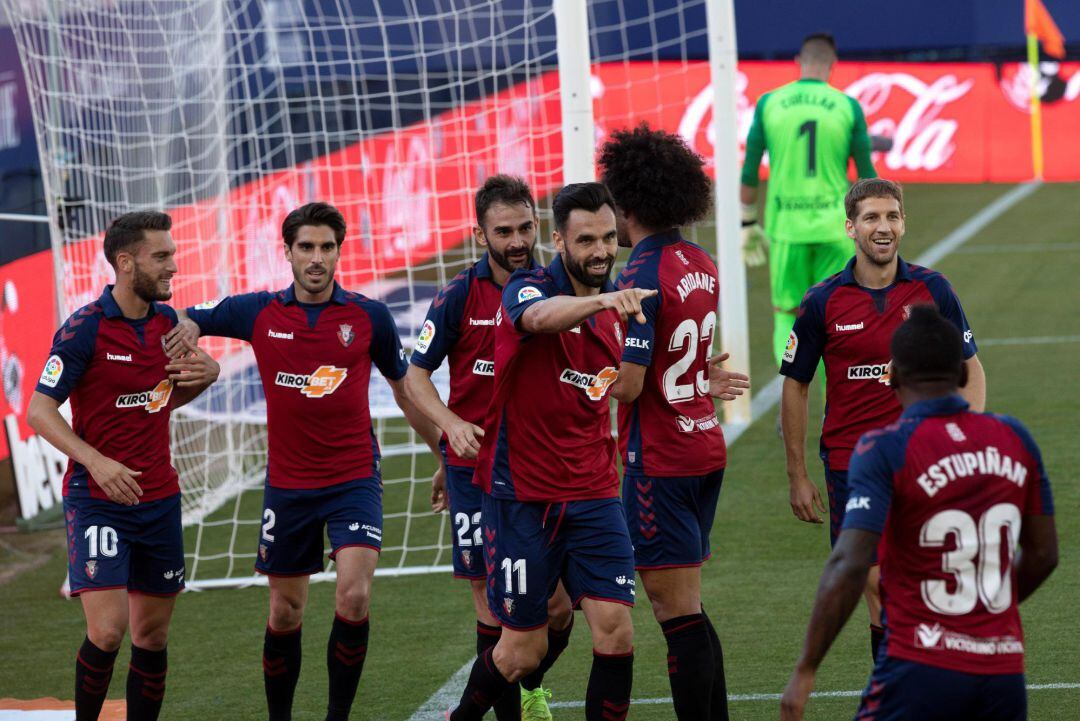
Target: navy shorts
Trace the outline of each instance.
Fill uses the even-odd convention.
[[[483,491],[479,486],[473,485],[474,468],[469,467],[446,465],[449,511],[453,524],[453,574],[455,578],[476,579],[484,579],[486,575],[483,559],[483,541],[481,521],[481,510]]]
[[[381,550],[382,532],[382,491],[380,477],[374,476],[318,489],[285,489],[266,486],[264,492],[264,507],[255,567],[258,572],[273,576],[291,576],[308,575],[324,569],[324,526],[330,542],[332,560],[342,548],[355,546]]]
[[[502,625],[519,630],[527,630],[543,626],[548,620],[547,602],[562,579],[576,609],[584,597],[633,606],[635,589],[633,553],[619,498],[546,503],[496,499],[484,493],[482,507],[489,609]]]
[[[841,531],[847,502],[849,496],[848,475],[847,471],[833,471],[826,465],[824,469],[829,508],[830,544],[834,547]]]
[[[711,551],[709,538],[725,470],[721,469],[706,475],[683,477],[651,477],[625,473],[622,489],[625,518],[633,545],[637,570],[701,566],[709,558]]]
[[[1024,674],[979,675],[944,669],[909,661],[886,657],[878,662],[864,691],[855,721],[1025,721],[1028,716]]]
[[[177,595],[184,587],[185,564],[181,518],[180,494],[127,507],[104,499],[82,498],[63,498],[68,545],[68,568],[71,596],[86,591],[126,588],[129,592],[163,596]]]

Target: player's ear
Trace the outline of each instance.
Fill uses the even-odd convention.
[[[488,243],[482,227],[477,225],[473,227],[472,232],[475,242],[482,247],[487,247]]]
[[[290,244],[286,242],[283,242],[284,251],[286,260],[291,261],[292,260],[291,255],[292,248]]]
[[[845,227],[846,233],[850,239],[855,240],[856,238],[854,224],[851,219],[845,219]]]
[[[562,253],[564,249],[564,241],[561,235],[558,230],[553,230],[552,235],[552,239],[556,252]]]

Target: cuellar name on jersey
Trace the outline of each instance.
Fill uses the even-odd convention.
[[[1000,477],[1023,487],[1027,476],[1027,467],[1006,455],[1001,454],[996,447],[990,446],[984,450],[954,454],[942,458],[934,463],[916,479],[917,484],[931,497],[952,481],[974,475],[992,475]]]

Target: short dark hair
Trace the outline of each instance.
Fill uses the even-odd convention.
[[[880,178],[868,178],[859,180],[852,185],[845,197],[845,207],[846,215],[849,220],[854,220],[858,211],[858,204],[863,200],[870,198],[885,198],[889,197],[896,198],[902,216],[904,212],[903,190],[901,186],[895,182]]]
[[[682,137],[662,130],[653,130],[643,123],[635,128],[615,131],[601,149],[598,163],[602,169],[601,180],[609,189],[619,209],[630,215],[647,230],[659,231],[691,224],[705,218],[712,206],[712,184],[704,169],[704,160],[688,146]]]
[[[303,226],[326,226],[332,229],[338,246],[341,246],[346,234],[346,223],[342,214],[333,206],[324,202],[313,202],[304,205],[290,212],[283,221],[281,231],[284,242],[291,248],[296,238],[299,228]]]
[[[122,252],[129,252],[146,238],[144,231],[171,231],[172,219],[167,213],[156,211],[136,211],[123,214],[115,218],[107,230],[104,237],[104,254],[109,263],[115,268],[118,254]]]
[[[834,63],[837,59],[837,50],[834,37],[828,32],[818,32],[806,36],[801,43],[799,54],[806,61],[821,63]]]
[[[536,209],[536,204],[530,189],[525,180],[519,177],[501,174],[497,174],[487,178],[481,188],[477,190],[474,200],[477,225],[482,226],[487,211],[493,204],[498,203],[507,205],[524,204],[535,213]]]
[[[616,207],[610,191],[601,183],[597,182],[570,183],[563,187],[556,195],[552,203],[552,209],[555,228],[562,234],[565,230],[568,219],[572,211],[578,209],[593,213],[597,212],[605,205],[609,205],[614,213]]]
[[[893,366],[903,382],[936,382],[941,383],[954,382],[959,385],[962,378],[964,359],[961,332],[933,306],[928,304],[920,304],[912,307],[908,318],[897,329],[891,341],[891,351]]]

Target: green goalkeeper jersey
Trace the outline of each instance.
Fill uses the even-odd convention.
[[[783,242],[824,242],[846,239],[844,197],[848,188],[847,170],[849,157],[855,157],[859,178],[877,177],[870,158],[870,142],[864,113],[856,100],[820,80],[802,79],[768,92],[758,100],[747,142],[741,183],[748,186],[758,186],[758,171],[763,151],[768,150],[770,167],[765,209],[765,231],[773,240]]]

